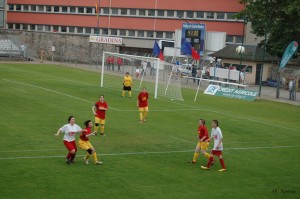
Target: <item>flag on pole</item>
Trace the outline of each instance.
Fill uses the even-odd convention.
[[[99,10],[98,3],[96,3],[95,6],[95,12],[98,20],[99,15],[98,8]]]
[[[161,58],[159,59],[164,60],[164,57],[162,52],[157,42],[158,41],[155,41],[153,49],[153,53],[152,54],[156,57]]]
[[[185,38],[183,38],[181,44],[181,50],[182,54],[189,55],[191,55],[194,60],[200,60],[200,55],[198,53]]]

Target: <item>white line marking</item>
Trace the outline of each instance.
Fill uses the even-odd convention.
[[[120,153],[116,153],[100,154],[97,156],[118,156],[133,155],[137,155],[156,154],[164,154],[179,153],[183,153],[192,152],[195,150],[182,150],[180,151],[162,151],[154,152],[156,151],[150,152],[136,152]],[[266,149],[287,148],[293,148],[300,147],[300,145],[293,145],[289,146],[270,146],[254,147],[236,148],[230,148],[224,149],[224,151],[235,150],[247,150]],[[6,157],[1,158],[0,156],[0,160],[6,160],[25,159],[32,159],[51,158],[63,158],[66,156],[64,155],[60,156],[32,156],[14,157]],[[82,157],[86,156],[84,155],[78,155],[76,156]]]

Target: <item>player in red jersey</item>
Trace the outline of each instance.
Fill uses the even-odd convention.
[[[147,91],[145,87],[144,86],[142,90],[139,94],[137,100],[137,107],[139,108],[139,112],[140,120],[141,123],[146,122],[146,121],[148,114],[149,109],[148,108],[148,102],[149,96]]]
[[[201,149],[201,153],[208,159],[209,159],[210,155],[206,152],[209,146],[209,137],[207,127],[205,125],[205,121],[204,119],[200,119],[199,121],[198,132],[198,140],[199,138],[194,154],[193,159],[191,163],[196,163],[199,156],[199,152]]]
[[[104,99],[104,95],[101,95],[99,99],[92,108],[92,110],[95,116],[95,123],[94,130],[97,133],[99,125],[100,123],[100,135],[104,135],[104,129],[106,114],[106,112],[108,109],[109,108],[107,103],[106,103]]]
[[[96,132],[91,132],[92,130],[93,125],[91,120],[88,120],[84,122],[84,124],[86,127],[82,133],[80,134],[80,138],[78,144],[80,148],[87,151],[87,153],[85,157],[84,158],[86,164],[88,164],[88,160],[91,154],[92,156],[93,154],[94,164],[99,165],[103,163],[97,160],[97,155],[95,150],[91,143],[90,144],[89,137],[95,135]]]

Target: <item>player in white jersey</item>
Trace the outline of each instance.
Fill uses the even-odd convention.
[[[71,115],[68,119],[68,124],[66,124],[62,127],[58,129],[56,134],[55,135],[55,136],[59,136],[60,133],[64,133],[63,142],[65,146],[68,150],[69,151],[66,157],[66,163],[68,164],[73,163],[75,156],[76,156],[77,148],[75,140],[75,134],[83,132],[84,130],[80,129],[82,128],[76,124],[75,123],[75,118],[72,116]]]
[[[213,155],[218,156],[219,159],[222,166],[222,169],[218,170],[221,172],[226,171],[226,167],[222,156],[223,146],[223,137],[221,129],[218,126],[218,120],[213,120],[212,123],[212,128],[210,141],[212,139],[214,139],[214,146],[212,151],[211,151],[209,160],[207,164],[207,166],[201,166],[201,168],[205,170],[209,170],[210,168],[210,167],[214,161]]]

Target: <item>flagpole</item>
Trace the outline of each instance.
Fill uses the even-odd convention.
[[[97,37],[99,34],[99,13],[100,9],[99,11],[100,4],[100,0],[98,0],[97,9],[96,7],[97,15]]]

